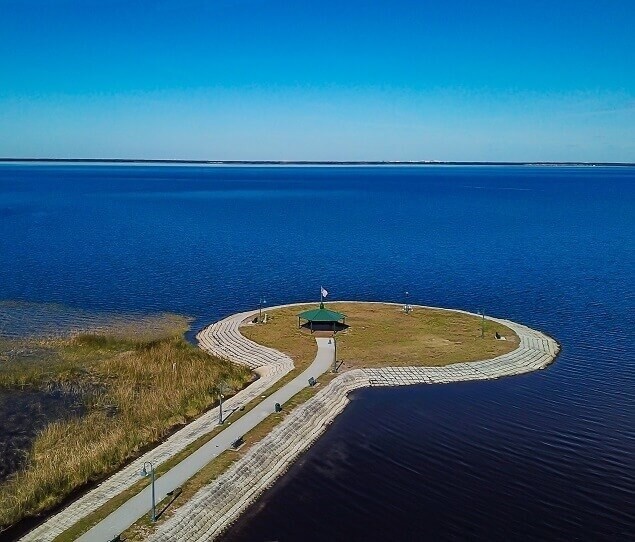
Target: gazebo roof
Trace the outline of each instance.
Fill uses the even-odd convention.
[[[324,308],[324,304],[320,304],[320,308],[306,311],[303,312],[298,315],[300,319],[301,318],[308,321],[317,322],[337,322],[346,318],[344,314]]]

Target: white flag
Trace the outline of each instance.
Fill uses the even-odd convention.
[[[327,297],[328,293],[328,292],[325,288],[321,286],[321,296],[323,297]]]

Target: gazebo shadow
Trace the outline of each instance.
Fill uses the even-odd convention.
[[[350,326],[344,323],[338,322],[313,322],[311,328],[311,322],[307,322],[299,326],[303,329],[312,332],[334,332],[336,333],[348,329]]]

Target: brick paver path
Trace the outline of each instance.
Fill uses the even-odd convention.
[[[513,328],[520,338],[520,346],[511,353],[489,360],[438,367],[408,367],[352,370],[338,377],[311,399],[296,409],[266,437],[216,480],[201,490],[158,529],[151,540],[209,540],[226,528],[239,514],[285,471],[295,458],[313,443],[348,402],[347,393],[359,387],[451,382],[465,380],[488,379],[523,373],[546,367],[557,355],[559,347],[554,340],[541,333],[512,322],[490,318]],[[22,538],[23,541],[50,541],[81,519],[139,480],[139,471],[146,460],[158,466],[213,429],[217,423],[218,411],[214,408],[68,506]],[[225,410],[231,411],[254,400],[293,368],[293,361],[286,355],[248,340],[239,333],[239,325],[246,319],[254,316],[258,311],[250,311],[228,317],[205,328],[197,336],[200,346],[207,351],[251,368],[261,376],[258,380],[225,402]],[[233,442],[271,413],[275,402],[284,403],[306,385],[309,376],[316,377],[329,368],[333,358],[332,346],[325,340],[318,339],[318,354],[311,367],[264,401],[157,480],[157,501],[169,491],[180,485]],[[79,540],[108,541],[131,524],[149,509],[150,495],[147,487],[86,534]]]
[[[171,517],[162,524],[150,538],[151,542],[170,542],[181,539],[191,542],[212,540],[224,530],[280,476],[288,469],[292,462],[324,432],[329,423],[346,407],[349,391],[366,386],[385,386],[445,383],[461,381],[491,379],[543,369],[554,360],[559,350],[558,344],[551,338],[539,332],[513,322],[491,318],[512,328],[520,337],[520,344],[514,351],[489,360],[454,364],[443,367],[405,367],[352,370],[339,376],[312,398],[292,411],[288,417],[228,470],[207,486],[201,489]]]
[[[217,407],[207,412],[171,436],[164,442],[141,456],[37,527],[22,538],[24,542],[46,542],[50,541],[117,495],[139,481],[144,462],[149,461],[158,466],[216,427],[219,413]],[[261,395],[294,367],[292,360],[286,355],[248,340],[239,333],[238,328],[245,319],[254,316],[259,311],[249,311],[230,316],[203,329],[197,336],[201,348],[213,354],[229,359],[233,362],[250,367],[259,375],[259,379],[246,388],[224,402],[224,411],[229,412],[238,409]]]

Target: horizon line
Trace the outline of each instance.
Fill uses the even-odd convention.
[[[602,166],[635,167],[635,162],[566,161],[473,161],[423,160],[213,160],[191,159],[156,159],[134,158],[39,158],[29,157],[25,158],[7,157],[0,157],[0,163],[59,163],[132,164],[146,163],[151,164],[170,164],[221,165],[354,165],[460,165],[468,166],[473,165],[509,166],[513,165],[520,166],[524,165],[531,166]]]

